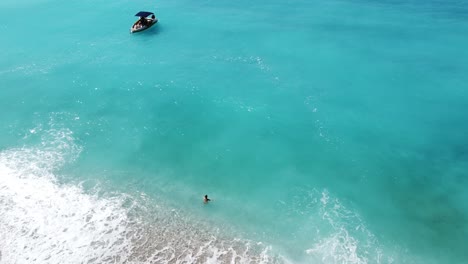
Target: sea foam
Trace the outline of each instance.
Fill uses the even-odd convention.
[[[149,198],[143,193],[131,195],[123,193],[107,192],[86,192],[80,185],[61,182],[57,174],[63,166],[75,160],[81,151],[81,147],[76,144],[72,132],[66,129],[52,129],[42,132],[41,142],[38,146],[8,149],[0,152],[0,218],[0,256],[2,263],[201,263],[282,263],[287,262],[279,256],[272,253],[272,247],[262,243],[225,235],[220,230],[204,226],[188,219],[183,213],[165,206]]]

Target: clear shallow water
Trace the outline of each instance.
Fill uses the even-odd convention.
[[[0,259],[6,263],[121,262],[196,262],[333,263],[464,263],[466,259],[468,205],[467,184],[467,91],[467,6],[463,2],[373,1],[213,2],[160,2],[156,8],[161,23],[143,34],[127,34],[135,13],[155,6],[135,1],[65,3],[45,0],[20,3],[3,0],[0,10],[2,59],[0,63],[1,130],[0,181]],[[206,207],[199,201],[206,192],[215,200]],[[25,12],[31,20],[19,19],[18,12]],[[60,12],[67,12],[67,19],[60,21]],[[107,18],[116,20],[101,24]]]

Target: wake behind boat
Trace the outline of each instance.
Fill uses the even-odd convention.
[[[135,22],[131,28],[130,31],[132,33],[143,31],[149,28],[158,22],[158,20],[155,16],[154,13],[145,11],[141,11],[134,15],[140,17],[140,19]]]

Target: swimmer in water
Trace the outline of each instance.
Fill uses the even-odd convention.
[[[205,195],[203,201],[205,202],[203,203],[207,203],[212,200],[208,198],[208,195]]]

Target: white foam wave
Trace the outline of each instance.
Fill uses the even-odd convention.
[[[27,75],[46,74],[50,72],[50,70],[55,66],[53,65],[49,65],[45,64],[43,65],[39,65],[35,63],[29,63],[31,64],[18,65],[12,68],[4,70],[0,70],[0,75],[16,73],[20,73],[23,75]]]
[[[361,264],[368,263],[368,259],[358,254],[358,249],[359,241],[349,234],[345,228],[341,228],[328,237],[319,240],[319,242],[315,243],[312,248],[306,250],[307,254],[315,255],[319,256],[323,263],[352,263]]]
[[[61,186],[55,183],[51,175],[18,175],[16,171],[1,164],[0,169],[1,176],[0,185],[0,204],[2,216],[0,228],[2,237],[0,244],[4,260],[11,263],[29,263],[33,262],[62,263],[81,262],[86,259],[102,257],[100,248],[105,248],[109,257],[109,250],[115,254],[119,252],[118,239],[116,235],[124,231],[126,218],[125,212],[120,206],[120,201],[102,200],[85,194],[78,187],[70,186]]]
[[[312,235],[312,245],[304,251],[309,255],[312,262],[317,263],[335,264],[342,263],[356,264],[377,263],[392,263],[392,258],[384,259],[381,247],[377,239],[366,227],[363,221],[358,214],[346,208],[337,198],[333,198],[327,190],[312,190],[307,194],[300,197],[307,197],[305,201],[299,201],[300,205],[306,203],[308,212],[311,216],[312,225],[321,227]],[[300,213],[305,214],[302,210]]]
[[[60,183],[54,173],[66,163],[74,160],[81,150],[74,142],[71,131],[57,129],[44,131],[44,140],[36,147],[11,149],[0,152],[0,262],[5,263],[279,263],[284,262],[280,257],[273,254],[271,247],[248,240],[230,237],[217,230],[186,219],[182,213],[156,204],[144,195],[132,196],[120,193],[99,195],[87,193],[77,185]]]
[[[270,67],[264,62],[263,58],[262,58],[258,56],[250,56],[246,57],[242,56],[232,57],[225,57],[213,56],[214,61],[215,60],[220,60],[230,62],[232,62],[250,64],[256,65],[260,70],[265,71],[270,71]]]

